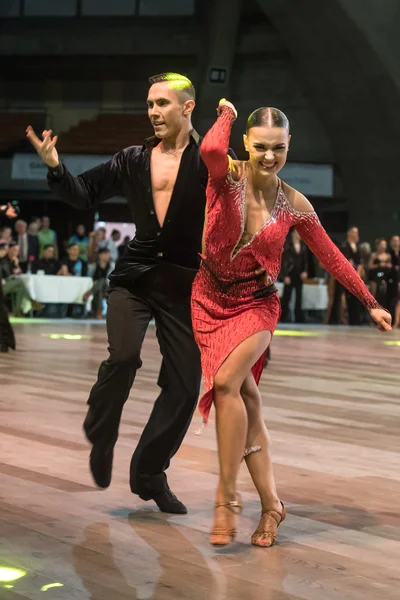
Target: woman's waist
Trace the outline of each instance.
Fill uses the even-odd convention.
[[[265,271],[261,270],[259,266],[252,271],[232,271],[216,269],[206,258],[202,256],[200,270],[198,276],[203,285],[210,286],[215,289],[224,294],[246,295],[250,294],[255,297],[263,297],[277,292],[277,288],[268,276]]]

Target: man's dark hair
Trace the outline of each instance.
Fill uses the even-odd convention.
[[[44,247],[44,251],[48,249],[49,248],[55,248],[54,244],[46,244]],[[76,245],[75,243],[74,245]]]
[[[99,256],[103,254],[108,253],[108,254],[110,253],[109,249],[105,248],[100,248],[98,252],[98,256]]]
[[[191,81],[185,76],[181,74],[170,72],[158,74],[149,78],[150,85],[162,82],[167,82],[171,84],[171,87],[180,93],[185,94],[192,100],[196,100],[196,94],[195,89]]]
[[[248,117],[246,129],[246,135],[252,127],[259,127],[266,126],[271,127],[282,128],[286,129],[289,133],[290,130],[289,121],[285,114],[277,108],[269,107],[262,107],[257,109]]]
[[[68,250],[73,247],[75,246],[79,247],[77,243],[76,242],[72,242],[67,245],[67,250]]]

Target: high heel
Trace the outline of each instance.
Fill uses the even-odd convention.
[[[236,528],[231,528],[221,527],[215,526],[212,531],[210,538],[210,543],[215,546],[225,546],[231,543],[235,540],[237,531],[236,532]],[[223,507],[227,508],[236,516],[240,514],[242,510],[242,506],[241,502],[237,500],[225,503],[216,503],[215,508]]]
[[[285,520],[286,516],[286,510],[284,505],[281,501],[282,511],[280,512],[273,509],[267,509],[262,511],[261,516],[261,521],[263,516],[267,515],[271,517],[276,521],[276,526],[275,524],[270,526],[270,529],[260,528],[261,522],[258,529],[256,530],[251,539],[252,545],[260,547],[270,547],[274,545],[276,540],[277,532],[279,525]]]

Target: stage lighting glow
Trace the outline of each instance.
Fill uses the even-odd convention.
[[[63,587],[65,586],[61,583],[55,582],[57,583],[53,583],[45,585],[41,588],[42,593],[43,592],[47,592],[46,591],[53,588]]]
[[[25,576],[26,575],[26,571],[20,569],[5,567],[0,566],[0,582],[9,582],[17,580]]]
[[[400,341],[392,340],[390,341],[385,341],[384,344],[390,346],[400,346]]]
[[[54,339],[59,340],[57,339],[75,340],[90,339],[93,337],[89,335],[75,334],[71,334],[53,333],[47,334],[49,333],[42,333],[41,336],[43,337],[47,337],[51,339]]]
[[[277,329],[274,334],[274,336],[278,336],[299,337],[315,337],[319,335],[319,332],[306,331],[300,330],[295,330]]]

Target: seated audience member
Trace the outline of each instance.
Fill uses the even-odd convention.
[[[67,250],[68,257],[61,260],[61,268],[59,272],[60,275],[71,276],[87,276],[88,268],[87,262],[79,257],[79,246],[74,243],[68,245]]]
[[[24,282],[20,279],[18,274],[14,274],[12,270],[19,270],[15,266],[13,259],[8,257],[8,245],[1,242],[0,245],[0,278],[1,280],[3,293],[5,297],[12,296],[13,316],[23,316],[24,312],[24,306],[28,300],[33,310],[41,310],[44,306],[44,305],[33,300],[30,296]],[[13,248],[18,247],[15,243]]]
[[[47,245],[44,249],[43,254],[43,258],[33,262],[32,265],[32,273],[36,274],[41,271],[43,271],[45,275],[56,275],[59,273],[61,266],[59,261],[55,257],[55,247],[52,245]]]
[[[23,272],[20,265],[19,256],[20,249],[18,244],[14,241],[9,244],[7,254],[7,259],[9,263],[10,273],[12,275],[19,275]]]
[[[110,257],[110,252],[106,249],[101,249],[99,252],[97,263],[89,267],[89,274],[93,280],[93,288],[84,294],[83,299],[86,302],[93,295],[92,313],[96,315],[96,318],[102,318],[102,307],[103,299],[106,297],[109,283],[108,276],[112,269],[112,265]]]

